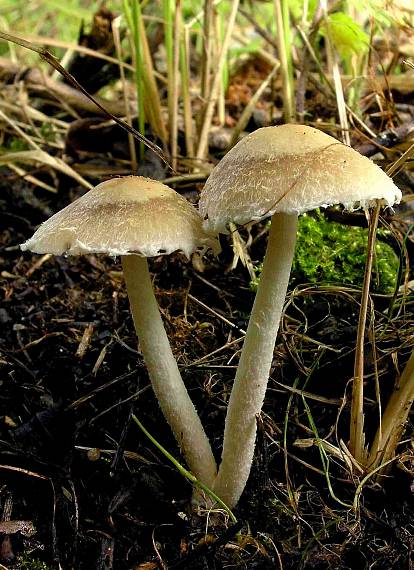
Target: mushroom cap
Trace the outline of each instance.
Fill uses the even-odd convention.
[[[138,176],[126,176],[105,181],[54,215],[40,226],[31,238],[21,245],[21,249],[41,253],[76,255],[91,253],[105,253],[111,255],[120,255],[137,254],[145,257],[149,257],[181,251],[188,257],[197,249],[215,248],[216,241],[202,229],[202,219],[196,209],[183,197],[167,186],[155,180]]]
[[[213,232],[226,232],[229,222],[240,224],[257,221],[277,213],[298,214],[320,207],[341,204],[347,209],[365,208],[379,201],[385,205],[391,206],[401,200],[401,192],[389,177],[372,161],[330,136],[312,127],[294,124],[288,124],[280,126],[260,128],[244,138],[227,153],[208,178],[200,197],[199,210],[205,221],[205,228]]]

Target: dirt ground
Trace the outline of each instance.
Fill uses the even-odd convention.
[[[355,293],[314,287],[298,287],[291,297],[277,345],[270,383],[258,431],[258,446],[248,486],[236,511],[239,523],[232,524],[221,513],[211,518],[205,511],[194,515],[189,508],[190,485],[130,421],[134,412],[152,435],[178,459],[184,462],[167,424],[158,409],[136,341],[118,260],[100,256],[73,258],[43,257],[21,252],[19,246],[48,214],[58,209],[79,191],[63,179],[69,188],[57,198],[31,190],[23,180],[4,174],[1,181],[0,216],[3,226],[1,252],[3,302],[1,307],[0,494],[4,516],[9,510],[9,526],[3,527],[0,557],[6,568],[148,568],[322,568],[411,568],[414,503],[409,424],[401,450],[404,460],[398,462],[383,485],[364,483],[356,511],[351,507],[356,495],[358,473],[351,476],[348,467],[332,453],[325,453],[315,442],[315,433],[335,445],[346,436],[349,408],[342,398],[349,390],[358,313]],[[156,291],[174,351],[215,452],[219,459],[226,404],[241,343],[228,344],[241,337],[253,298],[245,269],[225,273],[233,254],[225,237],[220,258],[207,257],[202,273],[180,254],[152,259]],[[394,367],[390,350],[413,324],[408,303],[402,316],[378,343],[385,386],[392,386]],[[374,388],[367,387],[367,426],[376,413]],[[260,260],[266,239],[260,236],[252,249],[252,257]],[[385,325],[380,311],[390,300],[378,298],[378,327]],[[369,374],[374,362],[368,350],[366,366]],[[305,315],[307,320],[307,338],[302,335]],[[203,358],[220,347],[219,353]]]

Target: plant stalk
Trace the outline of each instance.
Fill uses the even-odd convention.
[[[142,97],[148,119],[154,132],[163,142],[165,147],[168,137],[162,116],[162,112],[158,87],[155,78],[156,73],[153,65],[144,23],[141,11],[141,6],[138,0],[133,0],[133,12],[127,0],[123,0],[124,13],[133,39],[133,58],[135,61],[135,69],[137,85],[138,89],[145,89],[145,97]],[[143,84],[137,83],[142,80]]]
[[[385,409],[382,419],[381,425],[376,434],[372,444],[368,462],[370,469],[375,469],[383,464],[389,464],[389,460],[394,457],[396,448],[399,442],[414,400],[414,349],[391,396]],[[378,475],[384,474],[384,470],[381,470]]]
[[[143,62],[141,48],[141,43],[139,35],[139,23],[142,18],[140,4],[139,0],[132,0],[132,25],[134,50],[135,78],[137,96],[138,108],[138,118],[139,132],[145,136],[145,118],[144,93],[144,75]],[[145,148],[141,141],[139,144],[139,156],[142,161],[144,156]]]
[[[180,57],[181,85],[185,131],[186,150],[187,156],[194,156],[194,140],[193,127],[192,106],[190,88],[190,74],[189,51],[189,31],[187,26],[183,26],[183,32],[181,36]]]
[[[174,15],[174,6],[172,0],[163,0],[164,26],[164,44],[166,56],[167,72],[167,89],[168,111],[168,124],[170,148],[170,154],[173,155],[172,147],[173,145],[172,140],[173,136],[172,129],[172,124],[174,120],[175,107],[176,87],[174,68],[174,31],[173,27]],[[172,164],[174,170],[176,165]]]
[[[361,465],[365,464],[367,457],[365,445],[364,422],[364,408],[363,404],[364,392],[364,356],[365,332],[369,299],[369,293],[375,248],[375,238],[378,222],[380,206],[378,204],[371,218],[369,232],[367,257],[365,267],[357,335],[351,408],[350,437],[350,443],[349,448],[354,457]]]
[[[295,122],[294,93],[292,66],[291,57],[291,46],[289,22],[289,10],[286,0],[274,0],[274,8],[277,32],[277,36],[278,54],[281,66],[283,98],[283,111],[285,122],[288,123]]]
[[[203,39],[202,48],[201,71],[201,81],[200,92],[202,99],[207,100],[209,96],[211,84],[211,73],[212,51],[212,47],[214,43],[213,36],[214,3],[213,0],[205,0],[204,3],[203,17],[204,21],[203,26]]]
[[[174,23],[173,62],[173,78],[172,82],[173,92],[171,96],[170,127],[170,150],[172,167],[175,172],[177,167],[178,149],[178,108],[179,90],[180,76],[179,72],[180,56],[180,50],[182,23],[182,19],[181,0],[176,0]]]

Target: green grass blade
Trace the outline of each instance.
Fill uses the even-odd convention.
[[[177,469],[181,474],[184,477],[194,485],[205,492],[207,496],[208,496],[224,510],[227,512],[232,522],[236,524],[237,519],[229,507],[208,487],[198,479],[188,470],[181,465],[147,430],[134,414],[132,414],[132,418],[141,430],[159,450]]]

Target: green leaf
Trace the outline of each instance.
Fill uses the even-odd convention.
[[[326,25],[328,25],[331,38],[337,50],[342,57],[348,57],[350,52],[359,53],[368,49],[369,41],[369,37],[359,25],[348,15],[342,12],[337,12],[328,16],[327,22],[321,29],[321,35],[326,36],[327,32]]]

